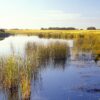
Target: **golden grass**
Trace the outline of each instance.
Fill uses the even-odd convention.
[[[16,35],[30,35],[28,36],[32,35],[36,35],[43,38],[56,38],[71,39],[75,39],[73,40],[77,41],[76,46],[79,48],[77,49],[81,49],[85,51],[89,50],[88,51],[91,49],[94,54],[100,54],[100,30],[6,30],[7,33],[10,33]]]
[[[66,38],[64,39],[71,38],[76,38],[80,35],[92,35],[90,34],[95,35],[100,35],[100,30],[6,30],[7,33],[10,33],[16,35],[36,35],[40,37],[49,38]]]
[[[49,57],[52,57],[52,59],[57,59],[61,57],[66,59],[66,57],[68,53],[68,48],[67,44],[64,43],[62,44],[58,42],[55,43],[50,43],[50,44],[46,46],[42,45],[39,44],[39,45],[32,43],[28,43],[26,46],[26,57],[24,59],[21,57],[13,55],[14,56],[10,56],[6,58],[0,58],[0,87],[2,84],[2,88],[8,90],[12,92],[17,91],[18,91],[19,87],[20,88],[22,97],[22,100],[28,100],[29,97],[30,99],[31,89],[31,82],[34,77],[34,80],[39,80],[37,79],[38,77],[38,73],[41,68],[41,63],[47,61],[44,59],[49,59]]]

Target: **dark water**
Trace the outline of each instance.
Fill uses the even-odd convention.
[[[61,59],[49,60],[47,63],[46,61],[42,64],[39,67],[39,68],[34,71],[30,86],[30,98],[26,99],[22,99],[25,100],[100,100],[100,69],[99,65],[94,62],[92,58],[91,60],[89,56],[90,55],[85,56],[86,59],[82,59],[79,57],[80,59],[73,58],[73,56],[71,52],[71,56],[66,59]],[[19,91],[14,90],[10,91],[8,90],[2,89],[2,83],[0,86],[0,100],[21,100],[21,96],[20,89],[17,90]],[[0,52],[3,52],[1,55],[1,56],[5,56],[2,54],[6,54],[4,52],[6,51],[0,50]],[[23,52],[16,53],[19,54],[19,53],[23,55],[24,50]],[[22,50],[21,47],[19,46],[21,48],[17,50],[17,51],[20,50],[20,51]],[[12,53],[7,52],[7,56],[8,55]],[[11,49],[6,50],[8,51],[9,50]],[[88,60],[87,60],[88,58],[90,59]],[[82,58],[84,58],[83,56]]]

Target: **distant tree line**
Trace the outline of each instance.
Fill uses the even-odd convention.
[[[48,28],[41,28],[41,30],[83,30],[85,29],[80,29],[73,27],[50,27]],[[87,30],[97,30],[99,29],[95,29],[97,28],[92,26],[90,27],[88,27]],[[6,29],[0,29],[0,32],[4,33]],[[13,28],[15,29],[10,29],[13,30],[21,30],[17,28]],[[28,30],[27,28],[26,30]]]
[[[88,27],[87,30],[96,30],[96,27]]]
[[[78,29],[74,27],[50,27],[48,28],[41,28],[41,30],[84,30],[82,29]],[[96,27],[90,26],[92,27],[88,27],[87,30],[96,30]]]
[[[76,28],[72,27],[51,27],[47,28],[41,28],[41,30],[78,30]]]

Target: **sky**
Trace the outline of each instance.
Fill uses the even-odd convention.
[[[12,28],[35,29],[43,27],[68,27],[85,28],[91,26],[96,26],[94,27],[100,28],[100,0],[0,0],[0,28]]]

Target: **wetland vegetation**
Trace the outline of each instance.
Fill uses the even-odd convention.
[[[25,46],[25,54],[23,59],[23,57],[19,55],[15,55],[14,51],[11,55],[10,55],[7,57],[1,57],[0,62],[0,77],[1,75],[0,82],[0,86],[4,91],[8,92],[8,98],[10,98],[10,100],[20,100],[18,99],[24,100],[28,100],[30,99],[31,91],[31,84],[32,80],[36,81],[38,78],[38,74],[41,69],[41,66],[46,64],[44,63],[46,63],[51,60],[56,63],[57,63],[57,60],[61,61],[63,60],[65,62],[67,60],[69,52],[69,48],[66,42],[55,41],[53,42],[51,41],[50,43],[46,44],[41,43],[27,42]],[[19,92],[20,90],[20,96],[18,92]]]
[[[54,100],[60,98],[66,99],[70,98],[72,100],[73,100],[73,98],[84,100],[81,98],[86,98],[84,99],[91,98],[91,100],[97,100],[97,97],[98,99],[100,94],[99,87],[100,65],[96,64],[99,62],[100,58],[100,31],[98,30],[65,30],[5,30],[4,34],[8,33],[13,35],[0,41],[0,48],[3,48],[0,51],[0,98],[3,98],[3,100],[44,100],[45,97],[46,99],[47,100]],[[97,92],[95,91],[96,95],[94,96],[91,92],[95,90],[97,90]],[[58,94],[56,95],[54,97],[54,93]],[[86,96],[84,96],[84,93],[86,93]],[[62,93],[66,93],[66,95],[64,94]],[[91,81],[94,80],[94,82]],[[33,36],[30,35],[35,35]]]
[[[52,29],[50,30],[47,29],[43,30],[44,29],[40,30],[19,30],[21,29],[17,30],[19,29],[15,30],[17,29],[13,30],[15,29],[10,30],[6,30],[7,33],[15,35],[28,35],[28,36],[32,35],[39,36],[41,38],[50,38],[65,39],[73,39],[75,41],[76,49],[82,51],[89,52],[91,51],[95,57],[95,59],[99,60],[100,58],[99,59],[100,49],[100,44],[99,46],[100,42],[100,30],[96,30],[96,28],[94,27],[88,27],[87,30],[80,30],[73,28],[76,30],[61,30],[63,29],[59,30],[55,30],[57,29],[53,30]],[[80,49],[77,49],[78,48]]]

